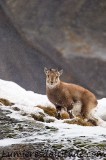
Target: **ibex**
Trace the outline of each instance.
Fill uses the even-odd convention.
[[[49,100],[56,106],[57,110],[60,110],[64,108],[68,113],[71,110],[74,117],[80,116],[87,120],[92,120],[97,124],[95,125],[100,125],[104,127],[106,126],[106,124],[103,120],[96,116],[94,116],[94,112],[96,108],[97,104],[97,100],[94,94],[88,90],[78,85],[77,85],[70,83],[68,83],[62,82],[60,79],[61,74],[62,76],[63,70],[57,71],[59,70],[54,69],[50,69],[44,68],[44,71],[46,75],[46,93]]]

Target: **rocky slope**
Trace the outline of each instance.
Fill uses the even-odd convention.
[[[27,91],[23,88],[16,84],[17,83],[1,80],[0,81],[0,139],[0,159],[5,160],[17,160],[15,159],[22,160],[26,159],[31,160],[33,159],[38,160],[58,160],[62,159],[65,160],[75,158],[75,159],[80,158],[80,159],[84,158],[95,159],[103,159],[104,156],[105,158],[106,143],[105,139],[106,135],[106,128],[98,126],[94,126],[90,123],[84,121],[80,119],[73,119],[59,120],[55,118],[56,114],[56,110],[53,104],[49,102],[49,101],[45,95],[40,95],[31,91]],[[98,100],[97,113],[100,117],[106,120],[106,98]]]

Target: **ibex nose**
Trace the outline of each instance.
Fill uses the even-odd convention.
[[[53,81],[51,81],[51,84],[53,84]]]

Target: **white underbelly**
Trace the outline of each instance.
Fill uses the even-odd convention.
[[[77,101],[77,102],[73,104],[73,106],[72,113],[75,118],[77,116],[80,115],[82,107],[82,102],[81,101]]]

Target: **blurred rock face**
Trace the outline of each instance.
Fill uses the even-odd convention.
[[[33,47],[33,53],[30,52],[31,49],[29,49],[28,53],[24,52],[22,54],[24,61],[30,65],[25,65],[24,74],[28,68],[26,79],[27,77],[27,84],[29,84],[29,88],[34,89],[29,83],[32,82],[32,85],[34,85],[34,80],[39,85],[35,86],[35,91],[42,93],[44,92],[44,75],[42,75],[44,66],[53,67],[57,67],[65,69],[63,80],[68,82],[72,81],[72,82],[80,84],[94,92],[97,96],[102,97],[106,95],[106,87],[105,82],[106,76],[105,71],[106,73],[106,47],[105,49],[106,37],[106,1],[104,0],[99,1],[97,0],[94,1],[90,0],[66,0],[68,1],[60,0],[61,1],[53,0],[29,0],[31,1],[23,0],[2,0],[1,3],[2,7],[6,14],[10,19],[13,25],[15,26],[22,38],[27,43],[25,48],[29,47],[29,46]],[[21,65],[19,72],[19,75],[23,73],[23,69]],[[37,73],[37,76],[31,76],[35,69]],[[22,76],[23,85],[27,86]],[[39,57],[39,62],[33,60]],[[18,79],[19,83],[21,83],[21,79]],[[28,56],[28,59],[25,58]],[[17,83],[17,77],[16,80]]]
[[[90,0],[66,0],[68,1],[60,0],[61,1],[53,0],[44,0],[46,1],[40,0],[29,0],[31,1],[23,0],[25,1],[19,0],[4,0],[4,5],[7,6],[11,14],[11,16],[15,23],[20,26],[20,30],[23,31],[29,40],[33,40],[37,38],[40,40],[49,42],[50,44],[60,51],[66,56],[71,53],[72,54],[76,54],[74,53],[81,54],[93,54],[98,51],[98,45],[105,45],[106,37],[106,22],[105,18],[106,12],[106,1],[104,0],[99,1],[97,0],[94,1]]]

